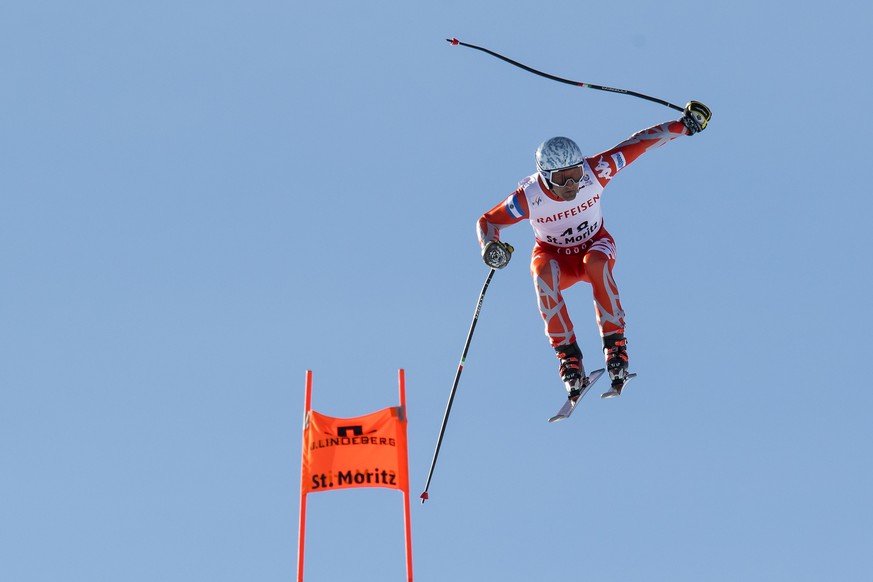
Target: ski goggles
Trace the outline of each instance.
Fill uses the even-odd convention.
[[[544,172],[544,176],[549,183],[556,187],[563,187],[568,186],[571,182],[578,185],[582,179],[584,174],[582,164]]]

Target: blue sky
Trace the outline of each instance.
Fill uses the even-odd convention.
[[[398,368],[407,375],[415,580],[857,580],[869,575],[873,517],[869,411],[873,402],[863,365],[870,350],[869,155],[871,80],[864,68],[873,9],[859,1],[790,8],[775,2],[631,2],[620,9],[561,1],[507,6],[500,2],[123,2],[11,1],[0,6],[0,528],[0,579],[14,581],[289,580],[295,573],[304,372],[314,370],[313,409],[332,416],[359,416],[396,403]],[[563,397],[554,356],[544,337],[527,266],[532,233],[524,222],[504,233],[518,251],[488,290],[426,505],[417,504],[478,292],[487,274],[475,241],[474,221],[532,172],[535,146],[552,135],[572,136],[587,154],[602,151],[649,125],[676,118],[674,111],[647,101],[550,82],[443,39],[454,36],[563,77],[639,91],[677,103],[700,99],[715,112],[709,129],[643,156],[610,185],[603,198],[605,219],[620,248],[616,275],[627,314],[632,368],[640,375],[619,400],[586,399],[569,423],[547,424]],[[310,495],[305,579],[402,580],[404,575],[401,494],[374,488]],[[566,294],[589,369],[601,362],[590,291],[581,284]]]

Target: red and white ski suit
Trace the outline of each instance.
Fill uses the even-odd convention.
[[[625,323],[617,286],[612,274],[616,256],[615,242],[604,226],[600,202],[602,192],[616,174],[645,153],[687,133],[682,121],[669,121],[641,131],[610,149],[585,159],[580,190],[573,201],[563,201],[550,192],[537,172],[520,182],[519,187],[502,202],[484,214],[476,224],[480,247],[493,240],[499,240],[501,229],[526,219],[530,221],[536,238],[530,267],[547,336],[553,347],[568,345],[577,339],[561,291],[582,280],[592,285],[597,322],[602,336],[624,332]],[[590,268],[592,264],[604,265],[602,269]]]

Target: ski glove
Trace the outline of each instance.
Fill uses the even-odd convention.
[[[697,101],[691,101],[684,107],[684,114],[681,120],[688,130],[688,135],[693,135],[704,130],[712,116],[711,110],[703,104]]]
[[[482,254],[483,260],[487,266],[496,269],[501,269],[509,263],[514,248],[510,245],[497,240],[491,240],[483,247]]]

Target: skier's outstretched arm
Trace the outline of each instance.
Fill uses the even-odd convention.
[[[661,146],[674,139],[683,135],[693,135],[705,129],[711,116],[710,110],[703,104],[692,100],[686,106],[683,117],[677,120],[665,122],[648,128],[638,132],[612,148],[588,158],[590,164],[599,182],[604,186],[620,171],[645,153]]]

